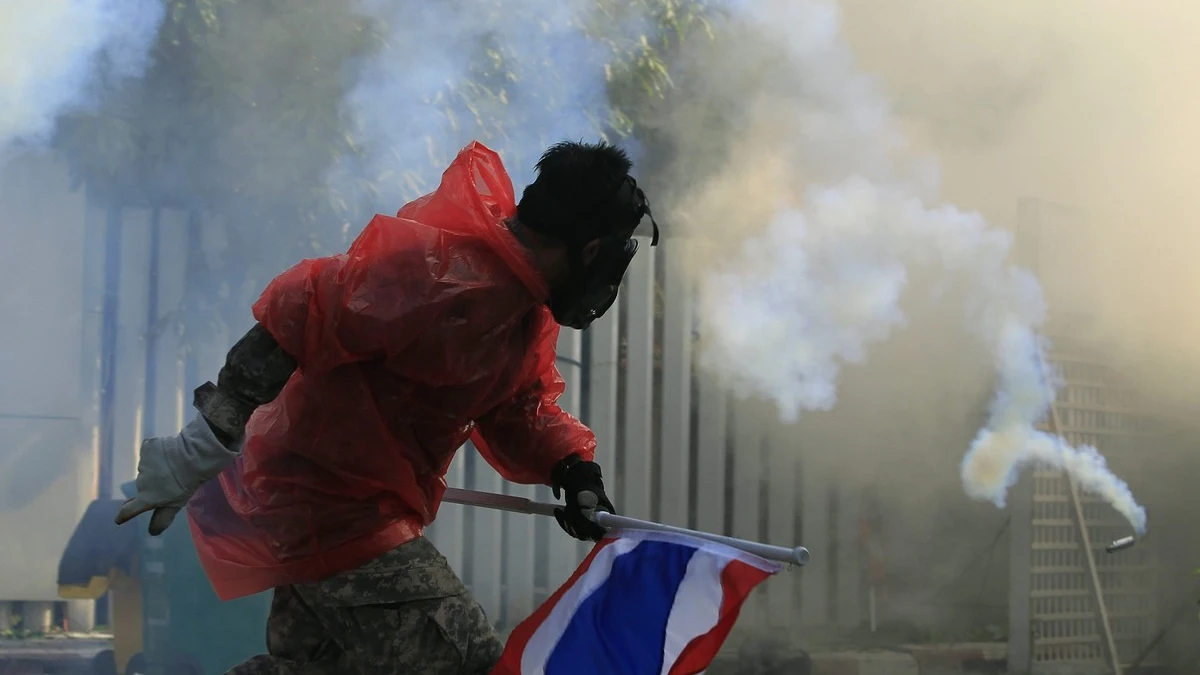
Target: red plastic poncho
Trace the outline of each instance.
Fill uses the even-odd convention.
[[[444,477],[455,451],[471,437],[486,460],[510,482],[548,485],[553,465],[572,452],[591,460],[595,445],[593,433],[554,403],[565,388],[554,361],[559,328],[544,303],[548,289],[503,221],[515,213],[514,189],[496,153],[475,142],[464,149],[444,174],[438,191],[405,205],[395,217],[375,216],[346,254],[303,262],[274,279],[254,306],[254,315],[300,365],[275,401],[257,410],[247,425],[242,456],[217,479],[206,484],[189,504],[190,523],[200,560],[219,597],[228,600],[288,584],[314,581],[358,566],[419,535],[436,516],[446,484]]]

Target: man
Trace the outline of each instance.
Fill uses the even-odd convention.
[[[216,382],[196,389],[195,404],[201,414],[176,437],[147,439],[141,448],[136,496],[122,507],[118,524],[151,510],[150,533],[157,536],[187,504],[194,541],[208,577],[222,600],[275,589],[268,629],[268,652],[233,669],[231,673],[487,673],[503,649],[485,614],[422,532],[436,516],[452,456],[468,439],[508,481],[548,485],[566,496],[558,521],[571,536],[592,541],[604,534],[592,519],[596,509],[613,510],[593,456],[596,438],[585,426],[555,405],[565,386],[554,364],[559,324],[582,329],[608,309],[637,246],[630,237],[649,208],[623,151],[606,144],[561,143],[547,150],[537,165],[538,176],[515,206],[512,186],[496,153],[475,142],[460,152],[435,192],[404,206],[395,217],[375,216],[345,254],[303,262],[274,279],[253,307],[257,324],[231,350]]]

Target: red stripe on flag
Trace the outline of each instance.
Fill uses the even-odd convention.
[[[500,660],[492,671],[490,675],[521,675],[521,657],[528,642],[536,630],[545,620],[564,594],[589,568],[599,551],[618,540],[613,538],[606,538],[596,544],[570,578],[525,620],[514,629],[509,637]]]
[[[723,597],[717,624],[707,633],[696,638],[686,646],[668,675],[695,675],[702,672],[708,668],[726,639],[738,617],[743,603],[756,586],[773,574],[738,560],[731,560],[722,571],[721,578]]]

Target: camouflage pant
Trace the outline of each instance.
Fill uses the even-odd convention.
[[[257,656],[229,671],[226,675],[327,674],[359,674],[486,675],[498,660],[503,646],[483,611],[432,544],[422,537],[399,547],[364,566],[316,583],[276,588],[267,628],[268,654]]]

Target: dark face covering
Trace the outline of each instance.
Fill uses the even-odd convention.
[[[638,248],[638,242],[631,237],[643,218],[649,215],[653,229],[651,247],[658,244],[658,227],[651,213],[647,199],[632,177],[627,177],[614,196],[615,209],[607,213],[609,234],[600,238],[598,251],[589,265],[583,262],[583,248],[590,240],[568,242],[569,278],[560,287],[554,290],[548,304],[556,321],[561,325],[579,330],[585,329],[596,319],[603,315],[615,302],[622,280]],[[598,231],[586,226],[583,231]]]

